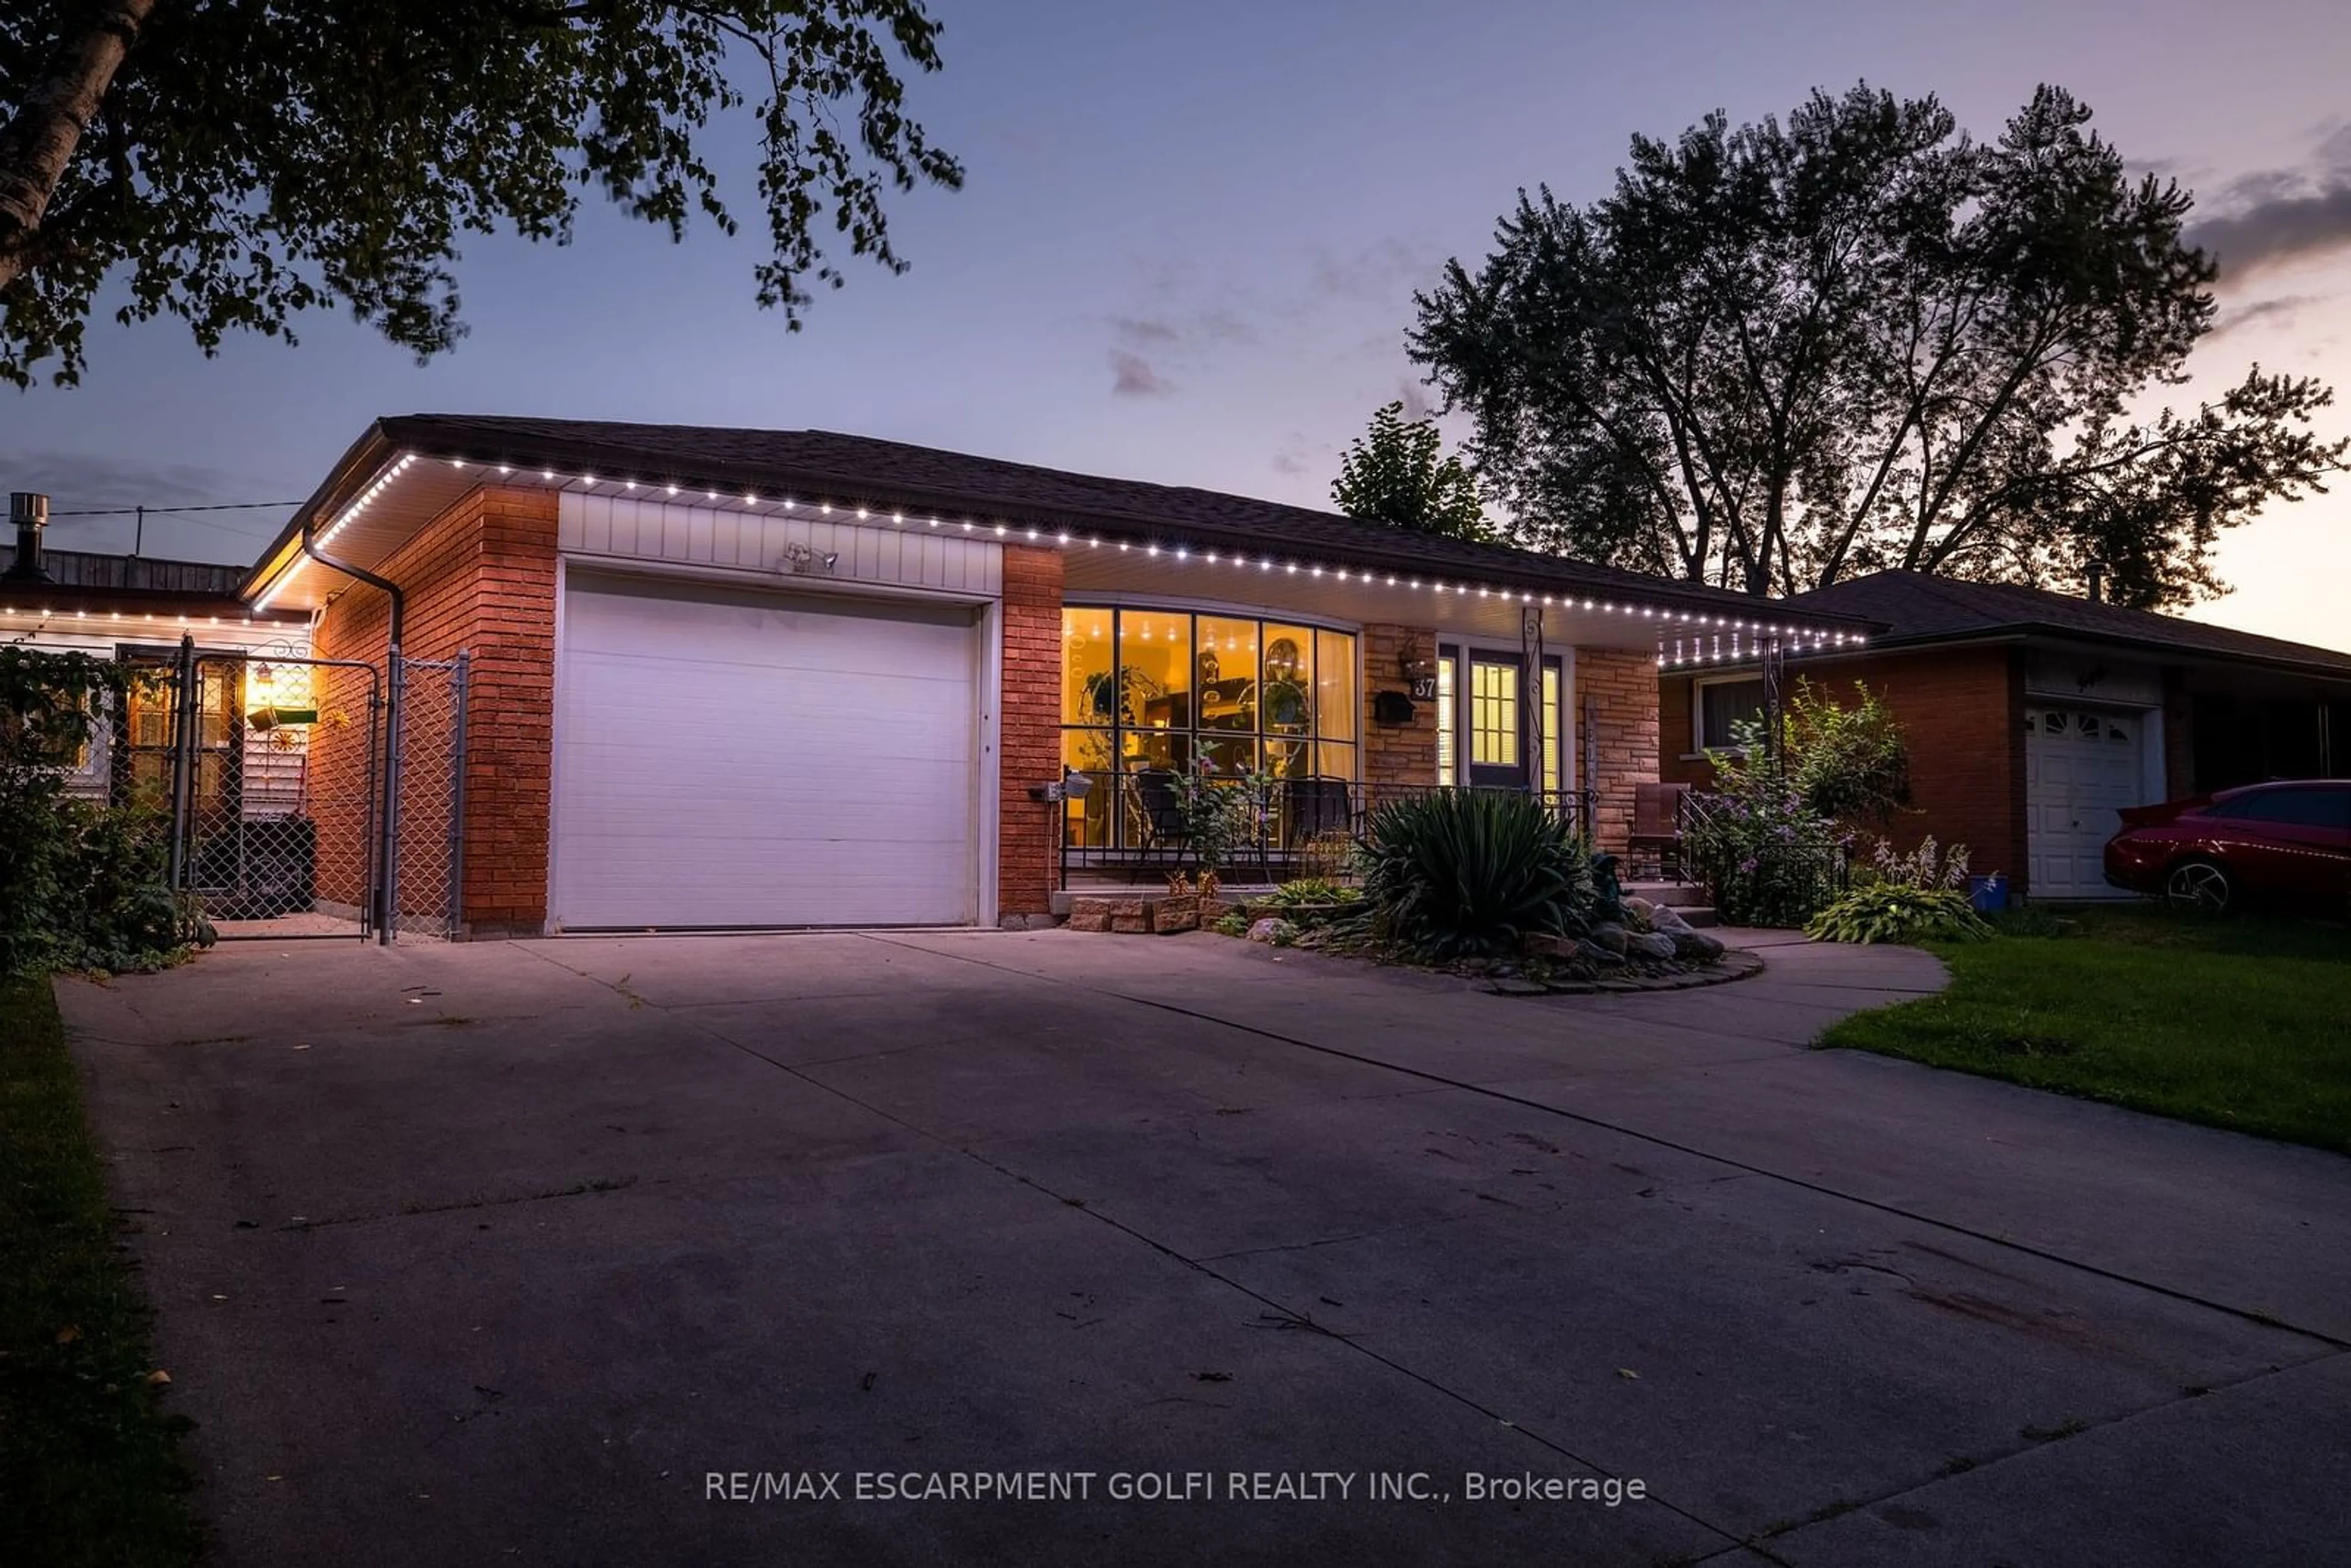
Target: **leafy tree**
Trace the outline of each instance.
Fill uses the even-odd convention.
[[[768,254],[755,268],[756,298],[798,328],[810,278],[841,286],[827,244],[903,272],[883,208],[886,189],[961,185],[962,167],[905,114],[898,65],[936,70],[939,28],[920,0],[500,0],[475,5],[399,0],[23,0],[0,14],[0,377],[24,386],[46,360],[61,383],[79,377],[84,325],[101,287],[119,276],[127,292],[120,320],[180,316],[208,352],[234,328],[287,337],[298,311],[340,304],[423,359],[450,347],[463,332],[454,269],[459,234],[508,229],[533,239],[568,240],[584,188],[679,237],[695,212],[729,234],[738,226],[709,161],[717,120],[752,105]]]
[[[1357,438],[1343,458],[1341,473],[1332,487],[1332,499],[1347,516],[1473,541],[1490,538],[1472,474],[1458,456],[1441,454],[1442,438],[1432,420],[1406,421],[1399,400],[1375,412],[1367,434]]]
[[[1733,128],[1718,113],[1669,143],[1636,136],[1612,193],[1584,207],[1523,192],[1475,277],[1456,261],[1418,305],[1410,349],[1449,400],[1478,423],[1470,453],[1521,543],[1763,593],[1798,591],[1886,567],[2077,589],[2091,560],[2105,562],[2116,601],[2151,608],[2223,591],[2209,563],[2214,539],[2271,502],[2321,490],[2351,443],[2319,439],[2309,424],[2333,394],[2316,381],[2260,371],[2195,410],[2138,413],[2151,389],[2174,383],[2213,319],[2212,262],[2180,237],[2192,199],[2175,183],[2129,177],[2120,154],[2087,129],[2089,109],[2047,86],[1990,143],[1970,140],[1933,97],[1905,101],[1862,85],[1839,98],[1819,92],[1787,118]]]

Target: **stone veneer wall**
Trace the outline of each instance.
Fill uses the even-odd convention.
[[[1574,716],[1579,784],[1593,795],[1593,839],[1597,847],[1623,854],[1629,841],[1634,812],[1634,785],[1658,779],[1658,669],[1654,653],[1579,647],[1574,654]],[[1581,777],[1585,758],[1591,758],[1590,777]]]
[[[1375,693],[1409,690],[1399,659],[1415,644],[1419,656],[1434,660],[1438,642],[1434,630],[1393,624],[1366,624],[1361,641],[1364,674],[1361,694],[1363,737],[1362,779],[1375,793],[1382,786],[1429,787],[1437,782],[1437,705],[1433,699],[1416,703],[1415,718],[1406,725],[1384,725],[1372,722],[1371,712]]]

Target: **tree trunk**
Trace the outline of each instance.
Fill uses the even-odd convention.
[[[34,81],[16,115],[0,129],[0,289],[13,283],[30,266],[32,248],[47,209],[80,141],[154,6],[155,0],[99,0],[86,8],[81,27],[61,38],[46,71]]]

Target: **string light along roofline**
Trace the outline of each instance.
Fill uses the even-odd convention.
[[[1332,565],[1221,548],[1106,538],[1092,533],[893,509],[887,515],[893,528],[947,528],[1070,549],[1100,549],[1107,543],[1128,554],[1139,548],[1148,556],[1220,566],[1416,591],[1517,601],[1526,607],[1574,609],[1658,622],[1659,667],[1718,661],[1708,655],[1677,658],[1665,648],[1671,628],[1685,628],[1691,633],[1726,632],[1752,644],[1765,638],[1807,651],[1863,645],[1865,636],[1823,628],[1605,600],[1593,596],[1474,584],[1437,576],[1423,577],[1371,568]],[[323,546],[374,504],[422,455],[409,451],[388,462],[365,491],[341,510],[318,540]],[[576,485],[584,492],[611,482],[584,471],[574,476],[542,466],[538,478],[564,491]],[[767,516],[799,509],[801,503],[788,496],[763,499],[756,491],[746,491],[738,505]],[[256,608],[265,611],[310,559],[299,554],[257,599]],[[514,466],[452,457],[438,460],[455,471],[476,468],[511,478]],[[652,480],[671,498],[690,488],[674,480]],[[872,521],[874,507],[844,502],[860,521]],[[837,505],[827,497],[815,502],[817,515],[831,516]],[[701,491],[707,505],[723,506],[718,490],[705,486]],[[635,492],[640,481],[629,477],[619,482],[622,492]]]

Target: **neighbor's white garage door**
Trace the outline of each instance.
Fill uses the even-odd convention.
[[[573,575],[566,591],[558,684],[551,919],[564,928],[971,923],[979,915],[976,842],[977,634],[971,609]]]
[[[2032,706],[2025,710],[2028,731],[2026,749],[2030,894],[2045,899],[2129,896],[2107,885],[2103,877],[2103,849],[2120,826],[2119,809],[2143,803],[2143,715],[2051,706]]]

